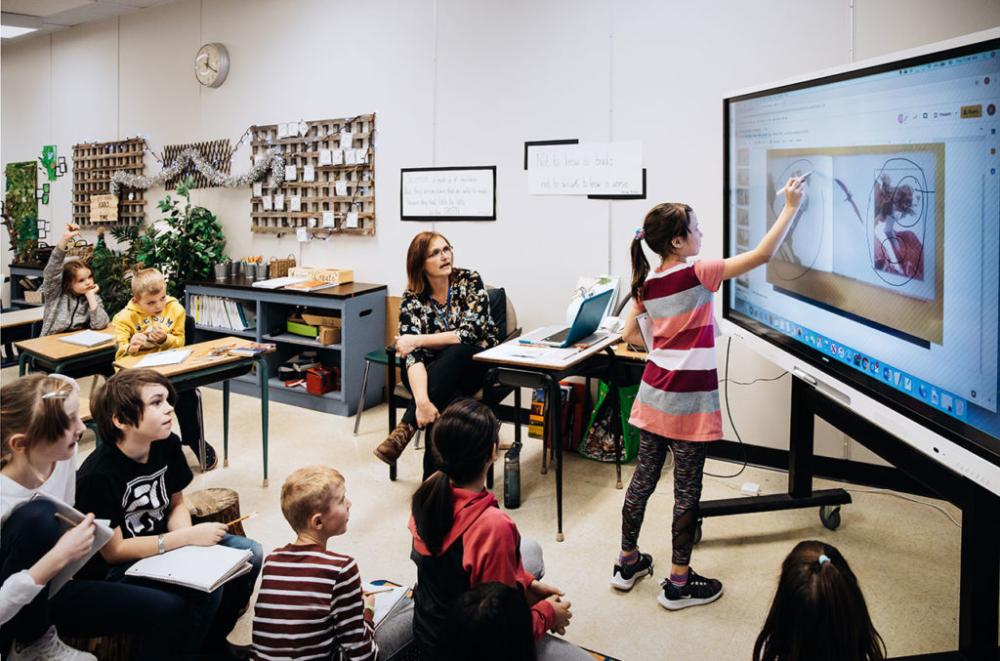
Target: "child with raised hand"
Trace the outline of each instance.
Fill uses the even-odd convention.
[[[116,314],[112,322],[117,348],[116,359],[129,355],[138,355],[174,349],[185,346],[185,333],[186,311],[177,299],[167,295],[165,278],[161,272],[154,268],[146,268],[135,273],[131,280],[132,298],[125,308]],[[199,389],[192,389],[177,393],[176,406],[182,443],[187,446],[201,459],[200,452],[203,430]],[[219,464],[216,450],[205,441],[204,470],[212,470]]]
[[[32,374],[5,385],[0,393],[2,399],[0,457],[0,617],[0,654],[11,660],[57,659],[63,661],[85,661],[96,657],[66,646],[56,634],[90,637],[126,632],[138,633],[143,643],[141,658],[173,658],[165,639],[181,619],[184,605],[181,599],[155,600],[155,592],[143,587],[73,579],[52,594],[49,584],[66,566],[89,555],[95,538],[94,514],[88,514],[79,524],[63,532],[52,497],[72,506],[75,499],[75,473],[78,442],[85,427],[79,417],[79,390],[75,381],[63,375]]]
[[[881,661],[886,658],[885,644],[872,623],[861,589],[856,577],[837,548],[824,542],[811,540],[798,543],[784,560],[777,590],[766,620],[754,646],[753,661]]]
[[[643,346],[636,315],[647,312],[653,331],[653,342],[629,422],[640,430],[639,460],[626,494],[622,512],[621,550],[611,578],[612,587],[628,592],[639,578],[653,573],[653,557],[638,551],[638,540],[648,499],[657,486],[668,450],[672,449],[675,458],[671,574],[663,581],[658,603],[669,611],[713,602],[724,593],[721,581],[701,576],[689,567],[698,519],[707,442],[722,439],[722,429],[715,355],[713,296],[724,279],[734,278],[771,260],[796,216],[805,178],[791,178],[785,188],[785,207],[756,248],[724,260],[686,261],[700,252],[702,235],[695,212],[686,204],[660,203],[647,214],[641,229],[637,230],[631,246],[633,273],[631,292],[634,302],[626,317],[623,336],[627,342]],[[643,250],[643,241],[661,260],[651,272]]]
[[[449,405],[435,423],[433,437],[427,451],[433,451],[439,468],[413,495],[409,526],[413,539],[411,557],[417,565],[418,580],[414,592],[413,634],[422,658],[437,659],[444,654],[450,608],[464,592],[482,583],[498,582],[522,591],[531,609],[530,628],[535,641],[538,659],[593,659],[589,654],[564,640],[546,634],[550,632],[563,634],[570,623],[571,605],[560,590],[539,581],[544,571],[540,547],[535,543],[522,540],[516,526],[507,514],[499,510],[495,496],[485,489],[486,473],[497,457],[499,423],[492,411],[483,403],[461,398]]]
[[[79,236],[79,226],[69,222],[66,231],[54,249],[43,272],[42,292],[44,304],[44,315],[41,336],[81,329],[101,330],[108,326],[109,319],[99,295],[99,287],[94,281],[92,271],[87,263],[81,260],[66,259],[66,252],[71,242]]]
[[[182,598],[190,621],[173,632],[189,653],[204,652],[225,658],[233,652],[225,639],[248,604],[261,565],[262,551],[257,541],[226,533],[227,526],[218,522],[193,523],[182,492],[193,479],[176,435],[171,433],[174,389],[166,377],[151,369],[124,369],[108,379],[93,398],[92,412],[103,442],[82,464],[77,477],[78,501],[81,509],[110,520],[113,536],[85,568],[92,576],[115,582],[135,583],[125,572],[135,561],[188,545],[207,546],[220,545],[252,552],[251,571],[230,581],[209,593],[157,581],[136,582],[155,590],[164,599]]]
[[[311,466],[296,470],[286,480],[281,489],[281,511],[297,536],[292,543],[274,550],[264,561],[261,584],[254,612],[252,658],[260,660],[310,658],[330,659],[339,650],[342,658],[357,661],[389,659],[412,640],[412,602],[397,605],[376,632],[374,626],[374,595],[363,594],[359,568],[354,558],[327,549],[329,538],[346,533],[351,509],[342,474],[329,466]],[[406,626],[393,625],[392,620],[404,616]]]

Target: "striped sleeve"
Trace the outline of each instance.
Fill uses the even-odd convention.
[[[715,260],[700,260],[694,263],[694,272],[696,276],[705,288],[714,293],[720,288],[724,269],[724,260],[719,259]]]
[[[328,659],[339,648],[346,658],[356,661],[374,661],[378,651],[374,638],[374,628],[363,618],[363,602],[359,573],[355,561],[350,557],[326,551],[320,548],[289,545],[273,552],[267,557],[262,570],[262,579],[254,614],[252,658],[262,661]]]

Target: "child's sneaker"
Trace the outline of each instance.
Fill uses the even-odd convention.
[[[699,576],[694,570],[690,568],[687,583],[684,587],[677,587],[668,579],[661,583],[662,591],[658,598],[659,604],[669,610],[678,610],[692,606],[703,605],[710,603],[718,599],[723,593],[723,584],[718,580]]]
[[[618,564],[614,566],[612,578],[609,583],[616,589],[622,591],[627,591],[631,590],[637,580],[644,576],[653,574],[653,560],[651,554],[640,553],[639,557],[635,563],[622,565]]]
[[[54,626],[50,626],[40,638],[29,645],[23,645],[15,641],[12,646],[8,657],[9,661],[98,661],[96,656],[70,647],[61,641]]]

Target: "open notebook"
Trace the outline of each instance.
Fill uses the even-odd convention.
[[[252,554],[251,550],[242,550],[217,545],[208,547],[198,546],[187,546],[172,550],[160,555],[145,558],[132,565],[126,572],[127,576],[160,581],[179,585],[206,592],[212,592],[225,583],[250,571]]]
[[[400,586],[385,580],[364,583],[362,588],[365,593],[373,593],[375,597],[375,611],[373,619],[373,626],[377,629],[389,613],[399,604],[402,597],[411,590],[406,586]]]

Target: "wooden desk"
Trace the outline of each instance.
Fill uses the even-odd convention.
[[[213,350],[251,345],[251,341],[243,338],[228,336],[209,341],[192,344],[183,347],[192,352],[182,363],[147,368],[165,375],[178,390],[185,391],[204,385],[221,382],[223,387],[223,408],[224,444],[223,467],[228,467],[229,408],[230,395],[229,379],[248,373],[256,364],[261,406],[263,470],[263,486],[268,487],[268,427],[269,405],[268,369],[264,353],[254,357],[239,356],[226,353],[213,355]],[[148,354],[122,357],[113,364],[119,369],[133,369]],[[198,458],[204,465],[204,457]]]
[[[117,349],[110,334],[108,342],[90,347],[81,346],[63,341],[60,338],[75,334],[81,331],[70,331],[65,333],[56,334],[17,342],[15,346],[19,349],[19,376],[23,376],[26,372],[28,361],[41,364],[54,373],[60,373],[70,367],[93,365],[96,366],[112,360]]]
[[[43,319],[44,308],[40,307],[34,307],[18,310],[14,310],[0,314],[0,330],[6,331],[10,329],[41,322]]]
[[[531,356],[533,347],[525,345],[518,340],[542,335],[550,329],[541,329],[524,336],[474,355],[474,360],[493,366],[486,376],[485,387],[489,388],[496,384],[511,387],[544,388],[549,405],[552,445],[555,453],[557,516],[557,542],[563,542],[562,473],[562,447],[560,430],[561,408],[560,381],[566,377],[582,375],[595,366],[591,360],[621,340],[620,335],[612,334],[582,350],[565,350],[561,358],[549,348],[537,348],[538,359]],[[618,468],[620,485],[620,449]]]

